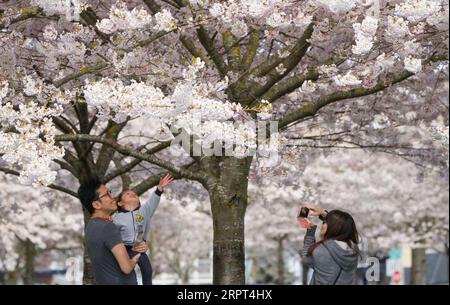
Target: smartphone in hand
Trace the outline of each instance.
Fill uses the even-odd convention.
[[[309,219],[307,219],[309,213],[309,209],[306,207],[302,207],[299,212],[297,216],[297,221],[299,224],[301,228],[309,229],[311,227],[312,223]]]
[[[302,207],[300,210],[300,211],[297,217],[300,218],[307,218],[309,213],[309,208],[305,207]]]

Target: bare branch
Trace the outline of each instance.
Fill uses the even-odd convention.
[[[108,64],[104,62],[90,67],[87,66],[82,68],[78,71],[72,74],[66,76],[59,80],[54,82],[55,87],[60,87],[64,84],[70,81],[78,78],[86,74],[94,73],[102,70],[106,68]]]
[[[49,184],[51,185],[46,186],[52,189],[60,191],[70,195],[78,199],[78,194],[75,192],[62,186],[53,184]],[[0,167],[0,171],[5,173],[8,174],[16,176],[20,176],[20,173],[14,170],[3,167]]]
[[[110,146],[115,149],[119,153],[137,158],[159,166],[168,170],[175,174],[178,174],[188,179],[194,180],[202,183],[206,183],[208,179],[205,175],[199,172],[192,172],[181,168],[169,162],[160,159],[154,156],[138,152],[136,152],[133,148],[126,145],[121,145],[116,142],[109,139],[105,139],[97,136],[82,134],[73,134],[69,135],[56,135],[55,140],[60,142],[65,141],[73,141],[90,142],[94,142],[106,144]]]
[[[354,98],[361,97],[373,94],[383,90],[395,84],[403,81],[414,75],[412,72],[405,71],[388,80],[380,83],[373,87],[368,89],[362,87],[347,91],[344,92],[340,91],[331,94],[320,98],[314,102],[306,104],[297,110],[290,113],[283,118],[279,122],[279,127],[281,131],[289,127],[288,125],[306,117],[315,115],[320,109],[330,104],[335,102]]]
[[[60,165],[61,169],[63,169],[69,171],[74,177],[78,178],[78,173],[68,162],[64,162],[60,160],[55,160],[53,161],[59,165]]]
[[[142,162],[142,160],[140,159],[135,159],[127,164],[117,168],[112,172],[111,173],[106,175],[104,179],[105,183],[110,181],[119,176],[131,170]],[[170,146],[171,142],[172,141],[166,141],[146,151],[146,153],[151,155],[152,154],[156,153]]]
[[[302,75],[297,75],[287,78],[281,82],[272,87],[262,98],[270,102],[274,102],[281,97],[294,91],[303,85],[304,82],[308,80],[314,81],[318,79],[319,75],[318,71],[316,69],[312,70],[309,70],[306,74]]]
[[[290,54],[287,58],[283,58],[278,54],[273,55],[272,57],[263,63],[247,72],[244,73],[234,84],[229,87],[228,94],[233,97],[234,100],[242,104],[247,104],[251,105],[255,103],[277,83],[284,78],[295,68],[305,55],[310,45],[309,40],[313,32],[313,23],[311,23],[304,32],[302,36],[297,40],[293,46],[286,47]],[[267,80],[262,86],[259,82],[252,80],[252,77],[262,77],[267,75]],[[276,71],[276,67],[281,64],[283,64],[285,71],[281,74]]]
[[[144,180],[133,188],[134,191],[139,195],[143,194],[144,193],[151,188],[159,184],[159,182],[160,178],[166,174],[170,173],[168,172],[163,172],[159,175],[153,175],[148,178]],[[182,168],[186,170],[190,169],[192,172],[192,166],[196,164],[196,162],[194,161],[186,165],[182,166]],[[175,180],[183,178],[180,174],[174,174],[172,175]]]

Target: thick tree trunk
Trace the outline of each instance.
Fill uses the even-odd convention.
[[[92,264],[87,252],[85,242],[84,240],[83,262],[83,285],[93,285],[96,283],[95,282],[92,269]],[[88,212],[84,209],[83,208],[85,228],[90,218],[90,216]]]
[[[427,270],[426,269],[426,249],[424,248],[414,248],[412,251],[412,277],[411,284],[414,285],[426,285]]]
[[[29,285],[33,284],[34,263],[35,258],[36,254],[36,250],[34,245],[31,241],[27,240],[25,242],[25,266],[24,283],[25,285]]]
[[[219,172],[214,173],[217,179],[208,185],[208,189],[210,196],[213,221],[213,284],[245,284],[245,263],[244,240],[244,220],[248,198],[248,178],[249,170],[252,158],[239,159],[232,157],[223,157],[215,161]]]
[[[245,264],[244,241],[244,224],[245,208],[242,203],[231,206],[231,204],[217,199],[213,199],[214,210],[213,215],[213,225],[214,229],[213,236],[213,284],[245,284]]]

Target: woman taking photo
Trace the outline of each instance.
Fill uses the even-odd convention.
[[[357,244],[359,243],[359,238],[355,223],[351,215],[345,212],[339,210],[335,210],[328,212],[317,206],[308,205],[302,208],[302,212],[307,212],[299,215],[299,221],[302,226],[307,229],[301,254],[303,263],[314,270],[310,285],[350,285],[354,283],[354,279],[360,254]],[[322,240],[316,242],[315,234],[317,226],[307,218],[309,212],[309,216],[318,216],[322,221],[320,232]]]

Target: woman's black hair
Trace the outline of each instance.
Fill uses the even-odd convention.
[[[98,190],[103,183],[102,182],[98,177],[91,177],[85,181],[81,184],[78,190],[78,195],[81,202],[84,208],[91,214],[94,212],[94,208],[92,204],[95,200],[98,200]]]
[[[357,245],[360,239],[359,236],[354,219],[349,213],[343,211],[337,210],[331,210],[326,216],[325,221],[327,224],[327,230],[322,240],[312,245],[308,250],[308,255],[312,255],[312,253],[319,245],[323,243],[327,240],[334,240],[346,242],[348,246],[354,250],[358,255],[361,255],[359,249]]]

